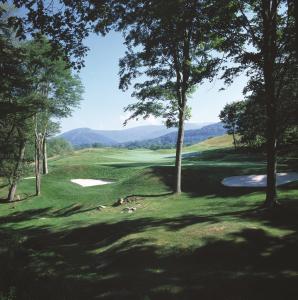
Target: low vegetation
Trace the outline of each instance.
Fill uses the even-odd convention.
[[[174,152],[168,150],[84,149],[64,157],[55,157],[49,160],[50,173],[43,178],[43,194],[39,197],[33,197],[34,189],[29,179],[22,181],[19,188],[20,201],[0,204],[0,263],[1,267],[0,286],[4,299],[217,299],[242,299],[244,294],[246,299],[290,299],[297,291],[298,266],[295,262],[298,248],[297,231],[298,227],[297,182],[278,189],[282,207],[272,212],[258,209],[264,198],[264,189],[226,188],[219,183],[226,176],[265,172],[265,160],[260,156],[253,157],[243,154],[235,154],[230,135],[208,140],[200,144],[185,148],[182,173],[184,191],[179,197],[171,193],[174,182]],[[69,182],[73,178],[96,178],[116,181],[110,185],[84,188]],[[297,159],[285,158],[279,164],[278,171],[298,168]],[[116,200],[134,194],[136,201],[113,207]],[[137,209],[131,213],[122,210],[132,207]],[[4,197],[6,187],[2,186],[1,193]]]

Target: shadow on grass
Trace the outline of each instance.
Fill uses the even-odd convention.
[[[196,153],[191,153],[191,157],[186,155],[183,161],[182,176],[182,191],[194,197],[203,196],[211,198],[221,197],[230,198],[234,198],[258,192],[264,192],[265,188],[251,188],[225,187],[220,183],[224,178],[232,176],[254,174],[263,174],[265,170],[264,158],[261,154],[235,153],[233,149],[229,150],[226,149],[222,150],[208,150],[201,152],[197,158],[192,156]],[[113,164],[108,166],[115,168],[139,167],[141,166],[148,170],[153,176],[157,176],[165,185],[170,190],[174,190],[175,178],[175,170],[174,166],[165,164],[161,165],[157,163],[147,164],[139,163],[133,164]],[[289,168],[289,165],[283,165],[278,168],[282,170]],[[282,189],[290,188],[294,185],[289,185],[281,188]],[[186,165],[189,163],[195,165]]]
[[[23,196],[18,199],[12,200],[14,201],[8,201],[10,200],[6,197],[4,198],[0,198],[0,204],[5,204],[9,203],[13,204],[19,202],[23,202],[21,201],[27,200],[36,196],[35,194],[31,194],[23,193],[25,194],[20,194]],[[18,196],[20,196],[19,194]]]
[[[241,170],[233,169],[227,167],[207,166],[209,167],[199,166],[201,167],[193,166],[187,166],[182,168],[182,191],[194,197],[207,196],[210,198],[223,197],[234,198],[264,190],[264,188],[246,188],[226,187],[221,184],[222,179],[226,177],[241,174]],[[154,175],[161,179],[167,187],[169,189],[174,190],[175,175],[175,171],[174,167],[162,166],[152,167],[152,171]]]
[[[113,223],[104,222],[70,230],[53,231],[46,227],[28,227],[21,229],[0,230],[0,262],[1,266],[0,279],[1,292],[7,293],[10,287],[15,287],[16,299],[46,299],[197,299],[296,299],[298,294],[297,278],[298,270],[297,252],[298,248],[298,214],[297,201],[289,201],[288,205],[272,212],[257,210],[251,210],[202,216],[189,215],[173,218],[158,219],[150,218],[128,219]],[[170,232],[175,232],[195,224],[210,224],[214,226],[227,217],[257,221],[274,229],[288,229],[288,233],[282,237],[270,235],[261,228],[247,228],[231,233],[225,240],[219,235],[205,235],[194,249],[173,248],[171,244],[159,246],[153,236],[137,237],[136,234],[160,228]],[[44,214],[43,210],[30,211],[18,214],[18,221],[28,219]],[[6,222],[10,219],[2,219],[0,223]]]
[[[49,208],[42,208],[38,209],[32,209],[21,212],[20,211],[16,212],[12,212],[10,215],[6,216],[0,217],[0,224],[17,223],[25,221],[27,221],[40,218],[42,216],[48,212],[49,210]]]
[[[174,192],[164,192],[166,193],[152,194],[137,194],[139,193],[133,194],[126,196],[127,198],[132,197],[136,197],[157,198],[168,196],[170,196],[174,194]]]

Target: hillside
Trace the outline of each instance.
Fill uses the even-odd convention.
[[[163,153],[146,149],[102,149],[82,150],[49,161],[49,174],[42,178],[42,193],[40,197],[33,197],[34,179],[22,180],[18,189],[21,200],[13,203],[2,202],[0,206],[0,299],[6,300],[101,299],[105,300],[150,299],[264,300],[296,299],[298,292],[297,280],[298,220],[298,184],[293,183],[277,190],[282,206],[271,211],[260,209],[265,197],[263,189],[229,188],[222,185],[221,180],[225,177],[248,174],[263,174],[267,169],[262,159],[252,159],[251,155],[206,148],[202,155],[183,157],[182,195],[171,194],[175,178],[174,159],[174,150]],[[78,178],[110,180],[113,184],[89,187],[82,187],[70,181]],[[297,165],[297,157],[279,165],[279,170],[283,172]],[[116,200],[130,196],[131,202],[118,206],[113,206]],[[215,145],[219,140],[227,140],[225,136],[207,140],[202,143]],[[0,187],[0,198],[7,194],[7,187],[3,181]],[[130,207],[136,208],[134,212],[128,213]]]
[[[96,132],[114,140],[120,143],[124,143],[134,141],[139,141],[147,139],[152,139],[174,132],[178,130],[175,128],[168,128],[163,125],[147,125],[145,126],[140,126],[126,129],[118,130],[100,130],[96,131]],[[210,124],[211,123],[185,123],[185,129],[188,130],[194,129],[198,129]]]
[[[208,125],[196,130],[185,130],[184,143],[186,145],[190,145],[195,144],[213,137],[224,135],[226,131],[221,123],[217,123]],[[122,146],[132,148],[132,147],[139,148],[152,148],[156,147],[167,148],[174,147],[176,143],[177,137],[177,132],[171,132],[171,133],[164,135],[154,139],[149,139],[142,141],[123,144]]]
[[[96,143],[101,144],[107,146],[113,146],[117,144],[117,142],[116,141],[97,132],[91,129],[87,128],[78,128],[80,129],[75,129],[62,134],[58,136],[63,138],[69,142],[74,146],[89,146]]]
[[[206,149],[210,149],[219,148],[217,149],[224,148],[229,148],[233,147],[233,139],[231,135],[226,134],[224,135],[218,136],[211,138],[208,139],[193,145],[186,147],[187,151],[193,151]]]

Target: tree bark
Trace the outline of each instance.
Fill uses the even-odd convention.
[[[175,170],[176,172],[176,180],[175,193],[180,194],[182,190],[181,187],[181,181],[182,161],[182,151],[184,139],[184,130],[185,110],[185,106],[181,108],[180,107],[179,115],[178,134],[177,136],[176,151]]]
[[[274,76],[277,48],[276,41],[277,25],[276,21],[277,15],[277,0],[262,0],[263,32],[263,52],[264,60],[263,69],[265,88],[266,107],[267,117],[267,180],[266,199],[264,205],[267,207],[274,207],[277,203],[276,180],[276,154],[277,150],[276,148],[277,144],[276,125],[276,102],[277,100],[275,94],[275,81]]]
[[[48,165],[47,150],[47,141],[45,136],[43,139],[43,143],[42,147],[43,151],[43,173],[44,175],[48,174]]]
[[[294,9],[295,25],[295,31],[296,47],[296,57],[298,62],[298,1],[296,0],[292,1],[294,2]]]
[[[17,183],[15,180],[10,186],[8,196],[8,201],[10,202],[14,201],[15,195],[17,188]]]
[[[13,171],[12,177],[12,181],[9,190],[8,197],[8,201],[10,202],[14,200],[16,191],[17,189],[17,185],[19,177],[19,173],[21,165],[24,159],[25,151],[25,141],[23,140],[21,140],[19,148],[19,153],[17,162]]]
[[[42,141],[39,134],[36,136],[35,145],[35,172],[36,182],[35,187],[36,185],[36,196],[39,196],[41,193],[41,163]]]
[[[233,135],[232,133],[233,139],[234,149],[236,153],[237,148],[236,144],[235,131],[233,128]]]

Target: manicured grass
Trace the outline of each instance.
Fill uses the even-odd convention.
[[[34,180],[23,180],[17,192],[24,198],[19,203],[0,203],[0,288],[4,299],[188,299],[296,299],[298,295],[298,251],[298,183],[293,183],[278,190],[282,207],[269,212],[259,209],[264,199],[264,190],[223,187],[220,182],[224,177],[236,175],[265,172],[265,165],[263,156],[234,153],[222,139],[222,143],[217,149],[213,140],[185,149],[183,176],[183,194],[179,197],[171,193],[173,182],[173,151],[161,151],[112,149],[81,150],[68,157],[50,160],[50,173],[42,179],[42,196],[33,198]],[[83,188],[70,182],[72,178],[108,179],[116,182],[110,185]],[[112,207],[117,198],[137,194],[138,201],[124,206],[134,206],[138,209],[132,214],[122,212],[123,207]],[[279,170],[293,169],[294,157],[280,161]],[[97,205],[107,205],[104,210],[96,210]],[[6,188],[2,187],[0,192],[3,196]]]

